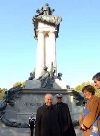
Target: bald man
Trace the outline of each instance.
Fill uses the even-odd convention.
[[[53,103],[53,98],[52,94],[46,94],[44,98],[44,100],[45,104],[42,106],[38,108],[36,118],[35,134],[35,136],[61,136],[62,134],[61,120],[59,112],[55,106],[53,106],[52,101]]]

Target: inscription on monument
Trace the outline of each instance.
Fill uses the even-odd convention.
[[[22,105],[26,106],[41,106],[45,103],[31,103],[27,102]]]

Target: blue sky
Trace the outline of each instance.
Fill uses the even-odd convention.
[[[36,14],[35,12],[37,8],[41,8],[44,4],[48,2],[51,8],[55,9],[54,15],[58,15],[62,16],[63,21],[62,21],[60,26],[59,37],[56,42],[57,50],[57,66],[58,72],[63,72],[63,80],[66,81],[66,84],[72,86],[70,87],[74,87],[84,82],[88,81],[92,82],[92,77],[95,73],[100,72],[100,0],[62,0],[64,1],[58,0],[36,0],[38,1],[30,0],[4,0],[0,2],[0,88],[11,88],[15,82],[20,81],[24,81],[28,79],[30,72],[34,69],[36,62],[36,52],[37,42],[34,38],[34,33],[32,21],[32,17]]]

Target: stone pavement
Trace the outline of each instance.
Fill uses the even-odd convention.
[[[1,123],[0,125],[0,136],[30,136],[30,129],[28,128],[19,128],[7,127],[4,125],[1,126]],[[82,136],[82,134],[80,130],[79,131],[79,127],[75,127],[75,129],[77,136]]]
[[[75,131],[77,136],[83,136],[81,131],[80,130],[79,126],[77,126],[76,128],[75,126]]]

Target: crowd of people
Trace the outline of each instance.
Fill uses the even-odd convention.
[[[58,94],[56,95],[56,99],[57,103],[55,104],[53,104],[53,95],[51,94],[46,94],[44,98],[44,100],[45,104],[37,109],[36,120],[33,121],[32,128],[30,124],[30,123],[33,117],[33,114],[29,119],[29,123],[31,131],[31,136],[33,136],[33,131],[35,126],[35,136],[76,136],[76,135],[72,121],[69,109],[68,104],[63,102],[63,96],[62,94]],[[92,86],[93,85],[87,85],[82,88],[82,92],[84,96],[86,101],[84,106],[81,118],[79,121],[80,129],[83,133],[83,136],[100,136],[100,98],[96,96],[95,95],[95,88],[100,89],[100,72],[96,74],[95,74],[92,79],[94,82],[95,87]]]

